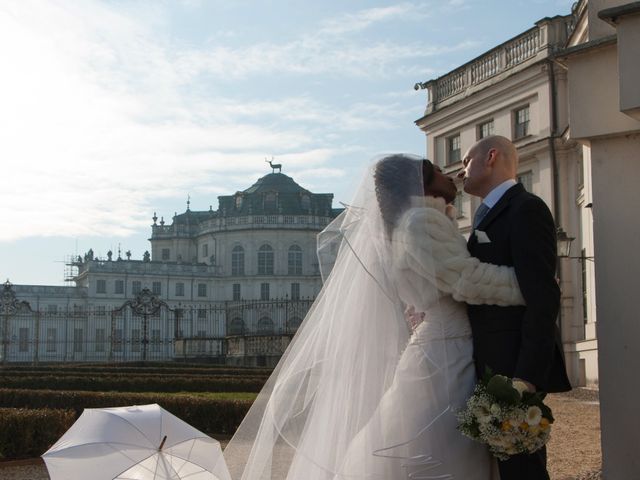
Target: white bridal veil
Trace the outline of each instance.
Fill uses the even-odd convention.
[[[378,168],[379,160],[368,169],[352,202],[318,237],[319,257],[325,285],[281,360],[224,452],[233,480],[305,480],[427,478],[449,478],[428,476],[431,468],[440,462],[426,437],[438,418],[450,409],[445,352],[432,351],[433,345],[413,345],[417,353],[407,360],[411,331],[405,319],[406,304],[398,288],[399,283],[394,265],[394,253],[404,247],[394,243],[400,218],[423,193],[423,166],[420,157],[397,155],[383,159],[395,163],[385,170]],[[403,402],[389,396],[390,387],[399,383]],[[413,368],[414,362],[423,362],[420,368]],[[430,301],[439,302],[433,294]]]

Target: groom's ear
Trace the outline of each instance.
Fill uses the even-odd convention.
[[[493,167],[495,164],[498,152],[495,148],[492,148],[488,150],[487,154],[487,158],[485,162],[487,166],[489,166]]]

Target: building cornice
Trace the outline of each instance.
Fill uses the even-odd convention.
[[[590,53],[596,50],[617,44],[617,34],[614,34],[567,48],[557,53],[554,59],[562,63],[563,60],[569,57],[585,53]]]
[[[598,17],[603,20],[616,27],[620,18],[633,15],[640,15],[640,3],[639,1],[633,2],[623,5],[602,10],[598,12]]]

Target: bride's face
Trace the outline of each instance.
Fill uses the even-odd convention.
[[[424,187],[425,192],[425,196],[441,197],[444,198],[447,203],[451,203],[455,200],[457,193],[457,188],[452,178],[444,174],[439,166],[434,166],[434,171],[432,181]]]

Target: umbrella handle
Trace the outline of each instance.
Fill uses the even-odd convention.
[[[162,450],[163,447],[167,438],[167,436],[165,435],[158,449],[159,451]]]

